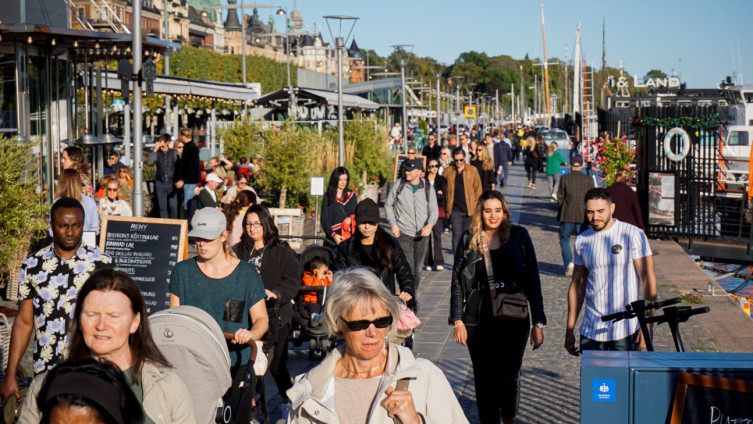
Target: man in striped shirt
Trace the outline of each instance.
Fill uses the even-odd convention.
[[[574,272],[568,293],[568,315],[565,339],[565,347],[570,354],[577,355],[583,350],[645,350],[645,343],[639,330],[637,319],[622,320],[615,323],[601,321],[602,316],[621,311],[630,303],[642,298],[651,301],[656,299],[657,290],[651,250],[645,234],[637,227],[612,218],[615,206],[607,189],[595,188],[588,191],[585,196],[586,214],[591,228],[577,236],[575,244]],[[580,347],[576,348],[573,330],[585,300],[584,316],[580,329]]]

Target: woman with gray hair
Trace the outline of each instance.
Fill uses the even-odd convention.
[[[293,404],[288,423],[393,423],[396,418],[403,424],[442,422],[463,423],[468,422],[444,374],[428,360],[415,358],[409,349],[388,342],[389,335],[396,332],[399,310],[396,299],[373,272],[365,268],[356,268],[336,273],[324,311],[324,328],[327,333],[345,338],[344,346],[334,350],[315,368],[297,377],[295,384],[287,393]]]

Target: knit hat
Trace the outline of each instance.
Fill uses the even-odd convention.
[[[379,223],[380,219],[379,209],[378,206],[372,199],[367,198],[358,203],[355,213],[355,219],[357,224],[366,222]]]

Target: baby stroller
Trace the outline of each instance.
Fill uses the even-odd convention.
[[[199,424],[232,423],[239,405],[231,405],[229,395],[232,382],[230,371],[231,362],[225,338],[234,336],[224,333],[214,319],[206,312],[196,307],[183,305],[154,313],[149,318],[149,324],[155,342],[176,371],[186,383],[193,399],[196,417]],[[255,417],[261,409],[266,423],[269,421],[264,395],[263,377],[254,372],[254,362],[258,349],[254,344],[246,374],[238,386],[242,389],[241,401],[253,399],[250,417]]]
[[[335,347],[336,339],[329,337],[325,332],[322,325],[316,325],[311,323],[311,315],[308,310],[304,307],[303,300],[303,294],[306,292],[317,292],[318,303],[321,307],[326,300],[328,286],[319,287],[301,286],[294,302],[292,322],[293,326],[291,334],[293,344],[297,347],[301,346],[304,342],[309,341],[309,360],[320,359],[324,357],[327,353]],[[324,246],[313,245],[306,248],[299,256],[299,262],[304,269],[308,269],[310,260],[317,256],[324,258],[330,267],[334,264],[334,250]]]

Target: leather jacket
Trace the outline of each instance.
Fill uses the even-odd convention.
[[[415,290],[414,277],[405,255],[400,246],[390,234],[392,244],[390,261],[393,265],[393,271],[381,264],[376,256],[376,252],[372,251],[372,259],[376,264],[376,272],[390,292],[396,294],[395,279],[396,277],[400,290],[408,293],[415,298]],[[343,242],[338,246],[335,267],[338,270],[343,270],[348,268],[368,265],[368,258],[366,253],[363,249],[358,234]]]
[[[468,230],[461,237],[455,256],[451,284],[451,294],[449,324],[463,319],[464,307],[472,288],[486,288],[487,279],[483,254],[469,249],[471,236]],[[513,225],[510,231],[509,240],[501,247],[507,250],[509,255],[517,255],[520,259],[520,266],[526,278],[525,284],[522,288],[529,301],[532,322],[546,324],[546,318],[544,312],[540,281],[534,248],[527,230],[521,226]]]

